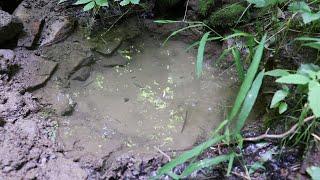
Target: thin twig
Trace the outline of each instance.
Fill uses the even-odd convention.
[[[296,124],[292,126],[289,130],[284,133],[280,134],[268,134],[268,130],[262,135],[255,137],[244,138],[244,141],[259,141],[263,139],[278,139],[286,137],[291,134],[295,132],[299,125],[299,123],[296,123]],[[310,121],[316,118],[314,117],[316,116],[312,116],[305,118],[303,121],[303,123],[309,122]]]
[[[181,129],[181,133],[184,131],[186,123],[187,123],[188,114],[188,110],[186,110],[184,120],[183,125]]]
[[[183,20],[183,22],[185,22],[187,14],[188,7],[189,5],[189,1],[191,0],[188,0],[186,4],[184,17]]]
[[[239,173],[232,171],[234,172],[230,172],[233,174],[239,177],[243,178],[247,180],[250,180],[250,178],[249,178],[245,175],[243,175]]]
[[[169,162],[171,161],[171,157],[167,154],[158,148],[159,147],[154,146],[155,149],[160,153],[167,158]]]
[[[101,36],[105,35],[105,33],[109,32],[115,25],[118,21],[122,19],[124,15],[125,16],[132,8],[131,6],[127,11],[120,16],[108,29],[102,34],[101,35]]]
[[[312,133],[312,136],[319,141],[320,141],[320,137],[314,133]]]

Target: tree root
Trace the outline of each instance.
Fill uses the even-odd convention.
[[[242,139],[245,141],[259,141],[263,139],[280,139],[286,137],[291,134],[296,132],[297,127],[298,129],[299,123],[296,123],[296,124],[292,126],[289,130],[281,134],[268,134],[269,129],[263,134],[259,136],[255,137],[250,137]],[[311,116],[306,118],[303,120],[303,123],[306,123],[316,118],[315,116]]]

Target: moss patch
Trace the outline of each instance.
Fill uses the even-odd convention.
[[[214,1],[216,0],[199,0],[199,11],[201,15],[206,16],[209,10],[214,4]]]
[[[228,5],[215,12],[210,15],[209,20],[209,24],[214,27],[218,26],[221,27],[226,27],[235,25],[237,21],[242,14],[245,10],[245,7],[237,3],[238,4],[234,4]]]

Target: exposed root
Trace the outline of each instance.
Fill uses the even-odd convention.
[[[280,134],[268,134],[269,129],[262,135],[255,137],[244,138],[244,141],[259,141],[263,139],[280,139],[286,137],[291,134],[296,132],[297,127],[298,129],[299,123],[296,123],[296,124],[292,126],[289,130],[284,133]],[[316,116],[312,116],[305,118],[303,121],[303,123],[306,123],[316,118],[314,117]]]

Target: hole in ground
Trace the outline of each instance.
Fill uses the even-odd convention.
[[[14,12],[14,11],[22,1],[23,0],[1,0],[0,2],[0,6],[2,9],[3,10],[11,14]]]

